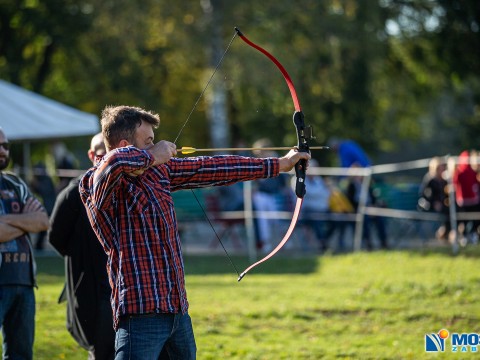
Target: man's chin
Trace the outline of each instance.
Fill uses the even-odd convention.
[[[6,169],[8,166],[9,162],[9,158],[5,159],[0,159],[0,171]]]

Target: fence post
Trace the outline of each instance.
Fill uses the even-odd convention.
[[[365,208],[367,204],[369,196],[369,189],[371,180],[372,172],[371,168],[364,168],[365,171],[363,175],[362,183],[357,211],[356,218],[355,230],[354,239],[354,251],[360,251],[362,243],[364,222],[365,216]]]
[[[247,248],[249,260],[250,262],[254,262],[257,256],[254,224],[253,209],[253,199],[252,182],[248,181],[244,183],[243,191],[244,201],[244,215],[246,231],[247,241]]]
[[[453,183],[453,176],[455,169],[456,164],[455,159],[447,155],[446,157],[447,163],[447,177],[448,189],[449,205],[450,227],[450,232],[447,236],[448,241],[452,240],[452,250],[453,254],[457,254],[459,249],[458,243],[457,218],[456,206],[455,189]],[[450,240],[450,234],[453,230],[454,238]]]

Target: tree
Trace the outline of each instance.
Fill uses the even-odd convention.
[[[51,73],[52,59],[56,51],[61,48],[75,48],[78,35],[85,32],[91,24],[91,9],[88,3],[69,0],[47,0],[35,2],[22,2],[11,0],[5,0],[0,3],[0,76],[13,83],[30,88],[36,92],[41,92],[49,74]]]
[[[407,142],[412,151],[427,143],[430,149],[446,152],[456,151],[458,147],[473,146],[480,122],[474,110],[479,101],[479,5],[476,1],[432,0],[409,1],[401,0],[302,0],[222,2],[221,17],[209,22],[204,9],[218,8],[220,1],[179,2],[173,6],[168,1],[100,0],[49,0],[21,2],[5,0],[0,3],[0,77],[97,115],[106,104],[128,104],[146,107],[160,113],[163,120],[156,137],[174,140],[213,71],[212,65],[234,34],[234,26],[238,26],[246,35],[276,56],[289,72],[296,86],[307,121],[315,127],[318,144],[323,144],[332,136],[355,139],[372,154],[401,152],[402,156],[408,155],[401,147]],[[206,146],[219,141],[210,135],[208,122],[211,99],[223,99],[231,138],[251,143],[261,137],[269,137],[278,145],[294,145],[296,140],[291,118],[293,107],[283,78],[270,61],[241,42],[235,40],[206,94],[200,101],[180,136],[178,145]],[[443,148],[431,146],[436,140]]]
[[[459,152],[462,148],[476,147],[475,133],[479,130],[479,116],[474,110],[479,101],[479,75],[480,36],[479,32],[480,16],[480,4],[476,1],[429,0],[410,2],[392,0],[384,2],[388,12],[391,32],[389,40],[390,46],[390,66],[386,74],[387,78],[393,80],[398,84],[403,84],[407,81],[406,87],[411,92],[397,98],[402,107],[408,106],[420,126],[415,132],[421,140],[439,153]]]

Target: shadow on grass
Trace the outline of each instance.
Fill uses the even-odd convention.
[[[232,256],[231,259],[234,265],[231,264],[227,256],[201,256],[189,255],[185,257],[185,274],[192,275],[221,274],[234,274],[243,272],[251,264],[246,257]],[[277,256],[268,260],[252,270],[251,273],[262,274],[303,274],[312,273],[318,271],[320,264],[320,257],[316,256],[302,257],[288,257],[283,255]]]
[[[263,263],[250,272],[266,274],[304,274],[318,271],[320,263],[320,257],[290,257],[283,255],[279,255]],[[189,275],[228,274],[237,275],[234,267],[230,262],[226,255],[217,255],[213,256],[199,255],[188,255],[184,257],[185,273]],[[57,256],[36,257],[37,267],[37,274],[42,275],[58,277],[64,277],[64,260]],[[238,256],[233,256],[232,260],[239,273],[243,271],[251,264],[246,257]]]
[[[453,257],[476,258],[480,258],[480,245],[468,245],[465,247],[459,247],[457,252],[455,254],[451,246],[447,245],[443,245],[445,246],[427,247],[415,249],[406,249],[401,251],[407,252],[413,255],[424,256],[438,255],[442,255],[448,257]]]
[[[231,259],[234,265],[232,265],[226,255],[195,255],[189,254],[184,257],[185,271],[186,275],[229,274],[234,274],[243,272],[251,263],[246,256],[232,256]],[[260,274],[306,274],[316,272],[320,269],[322,256],[298,256],[282,254],[269,259],[251,271],[251,273]],[[457,255],[452,253],[452,247],[446,246],[432,247],[416,249],[393,250],[391,251],[406,252],[413,256],[438,256],[453,257],[480,258],[480,246],[476,245],[471,245],[459,248]],[[53,276],[64,276],[64,260],[56,255],[51,257],[42,257],[36,258],[37,264],[37,273]],[[329,256],[348,256],[353,253],[347,253],[339,255],[326,255]]]

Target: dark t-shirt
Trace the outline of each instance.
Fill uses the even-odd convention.
[[[0,285],[20,285],[33,286],[34,284],[32,251],[27,233],[17,238],[7,242],[0,243]],[[29,207],[41,207],[39,201],[32,196],[26,185],[21,179],[14,175],[9,173],[0,173],[0,214],[18,214],[22,213],[27,203]]]
[[[20,285],[33,286],[32,266],[31,262],[32,262],[30,249],[27,241],[23,235],[21,238],[0,244],[0,250],[2,261],[0,267],[0,285]]]

